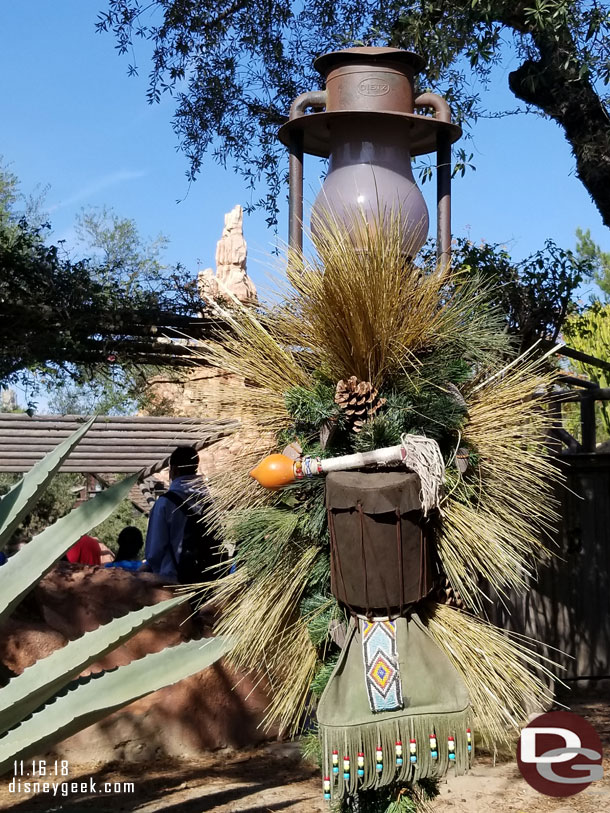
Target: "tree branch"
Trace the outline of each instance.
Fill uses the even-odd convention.
[[[589,73],[580,56],[576,43],[567,23],[559,29],[548,31],[529,23],[525,13],[530,2],[499,3],[493,18],[520,34],[530,36],[540,55],[538,59],[528,59],[516,70],[509,74],[509,87],[516,97],[528,104],[537,107],[563,128],[576,160],[576,172],[598,209],[606,226],[610,227],[610,117],[593,86]]]

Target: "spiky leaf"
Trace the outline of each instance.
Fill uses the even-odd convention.
[[[81,679],[66,691],[0,739],[0,775],[8,770],[16,759],[26,759],[34,754],[42,753],[56,743],[89,726],[111,713],[148,694],[192,675],[210,666],[229,651],[230,643],[225,638],[214,638],[203,641],[190,641],[145,657],[112,671],[105,672],[98,676]]]
[[[75,432],[46,455],[27,472],[19,482],[14,485],[8,493],[0,497],[0,550],[4,549],[11,536],[22,520],[32,509],[61,465],[91,426],[95,418],[87,421]]]
[[[5,688],[0,689],[0,734],[4,733],[45,703],[92,663],[130,638],[141,629],[169,612],[186,600],[187,596],[180,596],[127,614],[85,634],[25,669],[22,674],[12,679]]]
[[[80,537],[108,517],[125,497],[140,475],[134,474],[99,494],[93,499],[86,502],[37,535],[0,569],[0,594],[2,598],[0,608],[0,620],[8,615],[18,603]]]

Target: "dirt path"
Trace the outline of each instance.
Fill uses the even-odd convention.
[[[87,782],[87,790],[62,791],[34,794],[10,790],[10,776],[0,780],[0,810],[10,810],[17,813],[166,813],[271,813],[286,811],[292,813],[328,813],[328,807],[321,797],[320,779],[315,768],[302,763],[297,744],[273,743],[260,748],[241,752],[218,752],[204,755],[195,761],[168,761],[145,765],[71,766],[69,777],[46,777],[49,782]],[[574,797],[557,799],[540,795],[523,781],[514,761],[494,765],[489,757],[479,757],[471,773],[467,777],[450,778],[442,784],[440,795],[431,806],[433,813],[579,813],[610,813],[610,695],[601,696],[592,695],[573,705],[573,710],[588,718],[602,736],[605,752],[605,778]],[[133,782],[133,788],[124,786]]]
[[[522,778],[514,762],[493,766],[489,760],[479,760],[468,776],[450,779],[442,786],[440,795],[430,807],[436,813],[489,813],[493,811],[499,813],[602,813],[610,813],[610,759],[605,759],[605,777],[603,782],[596,782],[586,790],[570,798],[560,799],[544,796],[533,790]]]

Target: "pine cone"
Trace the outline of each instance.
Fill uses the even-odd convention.
[[[369,382],[359,381],[356,376],[352,376],[348,379],[339,381],[336,388],[335,401],[344,411],[351,425],[352,431],[359,433],[365,421],[371,418],[386,401],[385,397],[380,399],[377,389]]]
[[[462,598],[458,591],[453,588],[450,583],[448,578],[445,577],[438,589],[438,603],[456,607],[463,610],[465,606]]]

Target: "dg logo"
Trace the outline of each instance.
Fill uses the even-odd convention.
[[[566,797],[579,793],[593,782],[603,778],[602,759],[603,755],[600,737],[592,726],[585,719],[574,713],[560,711],[547,713],[537,717],[526,727],[522,729],[517,749],[517,762],[524,779],[536,790],[549,796]]]

